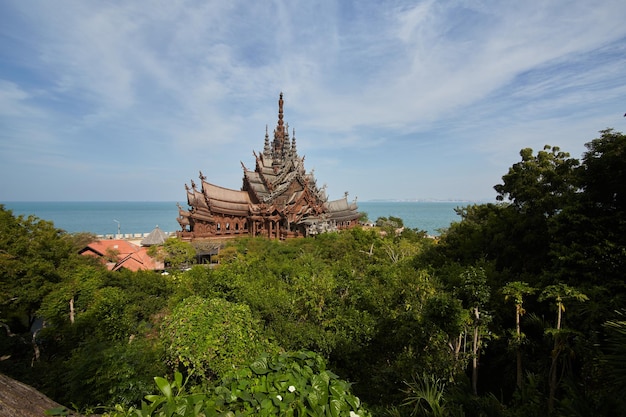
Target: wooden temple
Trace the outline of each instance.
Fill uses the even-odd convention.
[[[278,122],[271,141],[266,127],[263,153],[252,152],[257,162],[254,170],[250,170],[243,165],[243,184],[240,190],[224,188],[206,181],[206,177],[200,172],[198,185],[191,179],[191,186],[186,185],[188,209],[179,206],[178,221],[182,229],[177,236],[187,239],[220,238],[243,236],[263,236],[274,239],[282,239],[309,236],[325,232],[351,228],[357,225],[360,216],[356,201],[348,202],[348,192],[340,200],[328,201],[324,187],[318,188],[313,172],[306,173],[304,166],[304,158],[297,154],[295,132],[290,136],[283,119],[283,95],[281,92],[278,103]]]

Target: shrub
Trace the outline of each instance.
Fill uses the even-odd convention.
[[[340,416],[361,417],[369,417],[370,413],[362,407],[359,398],[350,393],[350,384],[326,369],[324,359],[312,352],[303,351],[295,353],[284,353],[271,356],[263,355],[246,367],[233,371],[223,378],[217,386],[203,393],[187,393],[184,388],[182,375],[178,372],[172,382],[156,377],[155,382],[159,389],[160,394],[145,396],[149,403],[144,403],[140,409],[118,407],[108,415],[114,417],[134,415],[141,417],[153,416],[182,417],[203,415],[207,417],[220,416],[287,416],[336,417]]]

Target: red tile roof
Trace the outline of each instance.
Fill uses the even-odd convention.
[[[160,270],[164,269],[164,263],[148,256],[147,248],[138,246],[125,240],[99,240],[91,243],[79,252],[81,255],[93,256],[101,258],[105,261],[109,270],[114,270],[127,269],[132,271],[147,270]],[[115,259],[107,262],[106,257],[112,254],[116,254]]]

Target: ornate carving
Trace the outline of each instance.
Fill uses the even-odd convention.
[[[258,234],[274,238],[303,236],[337,229],[330,210],[341,211],[342,224],[346,224],[345,219],[350,219],[349,224],[354,225],[358,216],[355,205],[339,204],[331,205],[327,204],[326,185],[319,189],[316,184],[313,170],[307,175],[304,165],[305,158],[297,155],[295,128],[290,139],[289,126],[284,120],[284,99],[281,91],[278,103],[278,119],[271,143],[266,124],[263,153],[253,152],[256,164],[254,172],[249,171],[242,161],[241,165],[244,171],[243,184],[240,191],[214,186],[206,182],[206,178],[200,170],[201,192],[197,192],[197,185],[191,179],[191,188],[185,184],[190,210],[185,212],[179,204],[179,223],[183,230],[180,236],[201,238],[203,237],[232,236],[244,233]]]

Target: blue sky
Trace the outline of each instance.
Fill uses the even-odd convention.
[[[197,179],[200,169],[211,183],[234,189],[241,188],[242,164],[254,169],[253,150],[262,151],[266,124],[271,132],[277,121],[278,93],[284,92],[286,121],[295,132],[299,153],[333,200],[347,192],[362,201],[377,199],[494,199],[494,187],[526,146],[538,150],[550,143],[580,158],[586,143],[599,136],[598,131],[608,127],[626,131],[626,4],[623,0],[525,1],[296,1],[83,1],[5,0],[0,3],[0,201],[185,201],[184,184]]]

